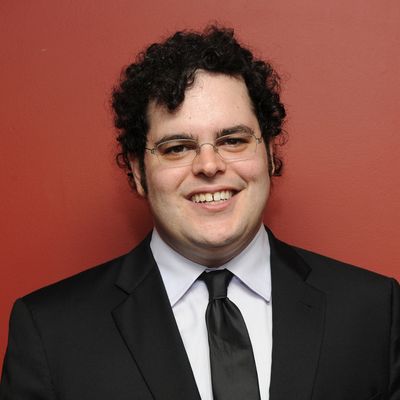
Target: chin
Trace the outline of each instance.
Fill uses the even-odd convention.
[[[226,232],[226,229],[222,230],[217,230],[211,231],[212,227],[210,229],[202,232],[202,234],[194,236],[192,235],[192,242],[196,247],[196,245],[200,247],[211,249],[218,249],[226,246],[230,246],[233,242],[234,243],[241,240],[239,239],[244,236],[239,233],[234,233],[230,230]],[[204,232],[208,232],[205,236]]]

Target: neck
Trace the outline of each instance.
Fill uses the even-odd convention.
[[[225,264],[241,253],[254,239],[259,231],[261,224],[261,222],[250,234],[246,235],[246,239],[241,238],[222,245],[216,245],[212,243],[197,243],[193,242],[181,244],[170,240],[168,236],[163,234],[162,230],[156,228],[158,233],[163,241],[177,253],[191,261],[209,268],[217,268]]]

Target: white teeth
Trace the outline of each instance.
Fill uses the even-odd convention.
[[[193,195],[191,199],[192,201],[197,203],[204,202],[215,202],[222,201],[230,199],[233,195],[233,192],[228,190],[229,191],[221,191],[213,193],[207,192],[209,193],[205,193],[197,194]]]

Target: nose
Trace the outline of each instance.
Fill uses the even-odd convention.
[[[195,175],[202,174],[208,177],[212,177],[219,172],[225,171],[226,165],[224,161],[217,152],[216,147],[211,143],[203,143],[199,148],[198,153],[193,161],[192,166],[192,170]]]

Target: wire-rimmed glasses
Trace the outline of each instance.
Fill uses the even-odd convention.
[[[155,147],[146,149],[156,156],[162,165],[168,167],[177,167],[191,165],[196,156],[199,155],[203,146],[208,145],[212,146],[215,152],[226,162],[232,162],[244,160],[252,158],[256,151],[258,144],[262,142],[262,137],[256,137],[253,133],[241,131],[223,135],[216,138],[215,143],[203,143],[199,144],[196,139],[188,138],[183,138],[171,139],[160,142]]]

